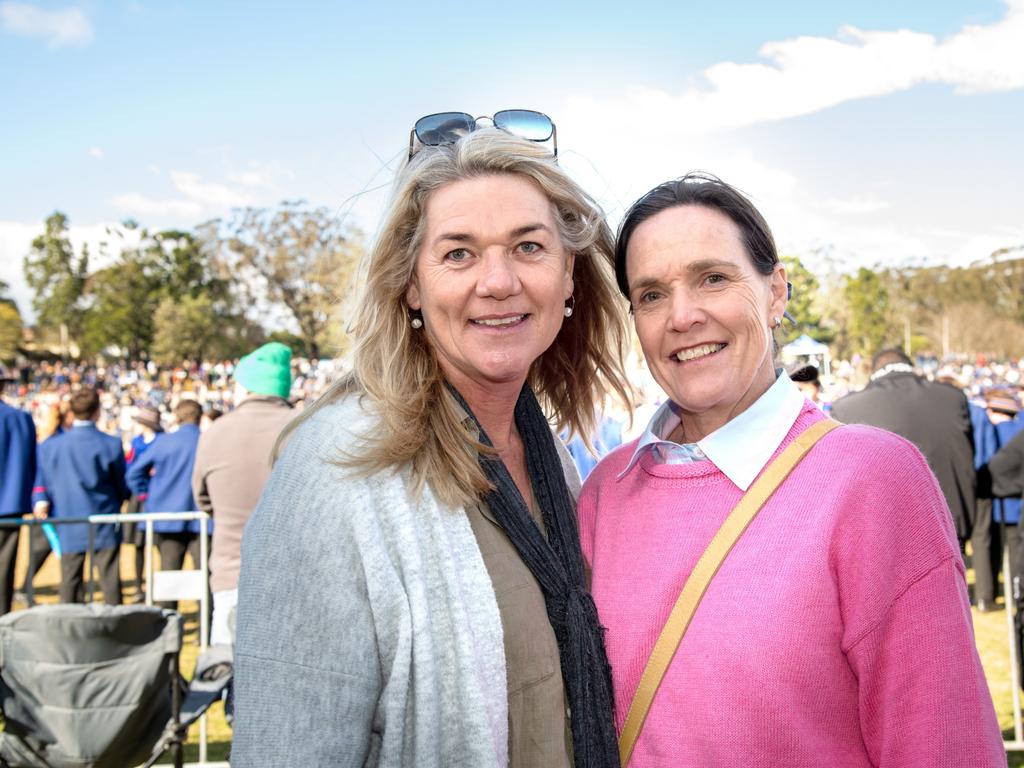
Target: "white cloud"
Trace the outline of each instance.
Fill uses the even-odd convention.
[[[158,200],[147,197],[139,193],[129,193],[115,196],[111,202],[118,211],[126,214],[144,216],[175,217],[193,219],[200,216],[202,212],[202,205],[195,201],[179,199],[170,199]]]
[[[960,94],[1024,89],[1024,0],[1007,0],[1007,12],[1001,20],[988,26],[967,26],[944,40],[911,30],[869,31],[850,26],[843,27],[836,37],[802,36],[764,44],[759,52],[768,63],[718,62],[702,72],[706,87],[692,87],[678,93],[642,86],[632,86],[618,103],[579,98],[571,107],[593,118],[600,114],[602,123],[616,122],[619,129],[629,122],[635,130],[636,115],[643,115],[644,131],[662,133],[701,133],[810,114],[851,100],[888,95],[927,83],[947,84]]]
[[[228,174],[229,180],[244,187],[258,188],[277,191],[277,183],[280,178],[294,179],[294,172],[272,165],[253,163],[248,170]]]
[[[571,146],[562,147],[560,162],[606,207],[613,227],[629,204],[654,185],[690,169],[706,168],[747,193],[769,220],[782,252],[809,257],[822,248],[833,256],[830,268],[845,270],[878,264],[961,263],[987,256],[993,248],[1022,241],[999,229],[995,221],[956,223],[966,231],[946,238],[912,225],[913,211],[898,188],[875,194],[879,179],[866,175],[859,186],[827,182],[780,167],[781,160],[751,151],[730,129],[809,114],[856,99],[896,94],[926,83],[945,84],[957,95],[1024,89],[1024,0],[1009,0],[1003,18],[985,26],[967,26],[944,38],[911,30],[869,31],[847,26],[831,37],[802,36],[764,44],[759,63],[720,62],[706,69],[696,85],[675,91],[638,85],[623,92],[568,97],[558,110],[560,134],[571,138]]]
[[[2,2],[0,6],[0,22],[5,32],[15,35],[46,40],[50,48],[54,48],[70,44],[86,44],[93,39],[93,28],[84,12],[76,7],[57,11],[47,11],[26,3],[12,2]]]
[[[98,159],[103,157],[104,153],[102,149],[98,147],[91,147],[88,151],[89,156]]]
[[[168,175],[178,196],[172,197],[154,197],[135,191],[115,196],[111,201],[115,208],[122,213],[149,218],[152,225],[152,218],[163,219],[162,226],[172,220],[178,223],[193,224],[205,217],[219,215],[234,207],[256,206],[276,202],[278,190],[274,179],[288,173],[254,166],[252,170],[226,174],[231,184],[212,182],[193,172],[178,170],[169,171]],[[155,176],[162,176],[162,170],[154,164],[146,168]]]
[[[273,187],[273,182],[271,176],[265,172],[257,171],[250,171],[246,172],[229,174],[229,180],[246,187]]]
[[[824,209],[840,215],[855,215],[875,212],[891,207],[889,203],[871,198],[859,196],[847,199],[834,198],[823,201],[821,205]]]
[[[198,174],[181,171],[171,171],[170,176],[176,188],[190,200],[205,206],[214,207],[225,207],[255,205],[255,199],[251,194],[230,187],[226,185],[202,181]]]
[[[1007,230],[999,232],[975,234],[958,244],[952,255],[952,263],[957,266],[965,266],[979,262],[987,262],[996,251],[1009,247],[1014,252],[1012,257],[1019,258],[1024,255],[1021,251],[1024,247],[1024,227],[1015,230]]]

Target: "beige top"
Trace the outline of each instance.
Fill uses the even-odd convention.
[[[509,768],[572,768],[572,742],[558,649],[554,633],[548,619],[542,589],[485,503],[467,507],[468,517],[494,588],[503,628],[508,694],[509,740]],[[539,518],[537,511],[531,510],[535,519]]]
[[[278,397],[250,395],[238,408],[215,421],[201,436],[198,443],[192,481],[193,494],[198,508],[213,515],[214,523],[209,563],[211,591],[216,592],[238,588],[241,540],[245,525],[256,506],[271,471],[271,453],[279,435],[296,414],[287,401]]]

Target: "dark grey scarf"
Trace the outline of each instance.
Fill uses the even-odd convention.
[[[575,764],[578,768],[617,768],[619,764],[617,741],[614,728],[611,671],[605,653],[603,634],[594,602],[584,586],[584,570],[574,510],[552,431],[529,385],[524,385],[515,407],[514,420],[524,445],[527,465],[535,500],[541,511],[547,537],[540,530],[502,460],[481,456],[481,465],[494,488],[483,499],[512,542],[543,591],[547,613],[558,644],[562,674],[570,705]],[[494,446],[460,394],[451,388],[455,397],[476,422],[483,445]]]

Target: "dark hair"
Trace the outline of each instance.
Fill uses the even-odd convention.
[[[793,382],[804,382],[816,384],[820,386],[819,375],[819,369],[814,364],[801,364],[792,368],[788,375]]]
[[[176,419],[179,424],[199,424],[202,413],[202,408],[197,401],[189,399],[184,399],[179,402],[173,411]]]
[[[680,178],[660,184],[636,201],[627,212],[619,227],[615,248],[615,266],[617,283],[623,295],[630,298],[626,269],[626,255],[630,239],[639,225],[660,212],[677,206],[696,205],[719,211],[730,218],[738,228],[745,248],[754,266],[761,274],[771,275],[779,259],[774,240],[767,222],[747,197],[733,187],[710,174],[702,172],[691,172]]]
[[[899,364],[912,365],[912,362],[904,352],[897,348],[888,348],[882,350],[875,355],[872,361],[872,371],[876,371],[888,365]]]
[[[90,387],[83,387],[74,392],[71,396],[69,401],[71,411],[75,418],[81,420],[91,419],[98,411],[100,404],[99,397],[95,389]]]

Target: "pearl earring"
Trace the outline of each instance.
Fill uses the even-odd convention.
[[[423,322],[421,318],[417,317],[413,317],[411,320],[411,327],[416,330],[422,328]]]
[[[564,307],[564,316],[567,318],[572,316],[574,308],[575,302],[575,297],[571,296],[569,301],[572,302]]]

